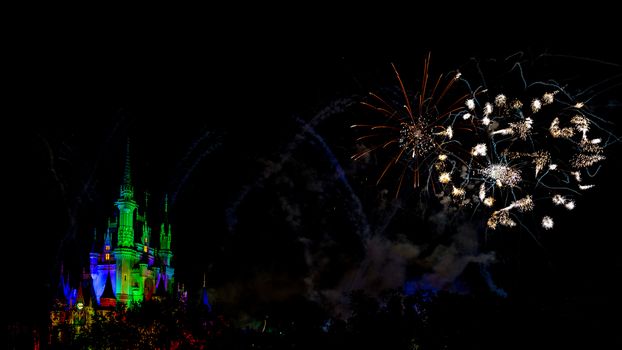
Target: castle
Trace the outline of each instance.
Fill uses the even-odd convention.
[[[128,141],[126,153],[124,172],[119,196],[115,203],[115,216],[109,220],[102,240],[95,231],[92,248],[89,255],[88,268],[84,269],[81,278],[74,284],[63,274],[62,269],[54,304],[50,313],[50,335],[60,341],[64,338],[63,329],[67,326],[73,326],[75,332],[79,333],[82,326],[87,325],[93,313],[103,314],[147,300],[162,298],[174,295],[181,300],[187,297],[187,293],[178,287],[174,291],[175,271],[171,264],[173,256],[171,248],[171,227],[168,216],[168,197],[164,202],[162,221],[159,226],[159,240],[152,240],[152,228],[147,215],[148,193],[144,198],[144,209],[140,212],[132,181],[130,155]]]
[[[104,306],[116,303],[129,304],[151,298],[158,288],[170,293],[174,283],[174,268],[170,265],[173,254],[171,250],[171,227],[168,221],[168,197],[165,200],[163,221],[160,226],[159,239],[159,247],[156,248],[151,239],[151,228],[148,222],[146,209],[149,195],[145,194],[145,209],[141,216],[135,197],[131,176],[129,146],[128,142],[123,180],[120,190],[120,195],[115,204],[119,214],[116,220],[109,220],[101,250],[93,249],[90,254],[90,274],[95,295],[98,304]],[[104,293],[108,282],[115,300]],[[93,248],[97,246],[94,242]]]

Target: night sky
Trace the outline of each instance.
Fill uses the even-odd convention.
[[[610,146],[595,188],[580,198],[573,213],[562,217],[551,232],[535,227],[531,234],[519,228],[487,231],[473,222],[483,218],[469,215],[455,219],[439,215],[437,206],[407,188],[393,199],[394,180],[375,185],[382,164],[349,160],[358,147],[351,126],[364,116],[357,102],[369,92],[396,86],[390,64],[394,62],[412,88],[416,87],[426,53],[432,51],[432,71],[439,73],[458,68],[477,82],[483,81],[471,67],[480,62],[485,81],[497,81],[511,61],[522,63],[527,81],[556,79],[571,92],[588,88],[596,95],[590,104],[596,114],[617,124],[610,131],[620,136],[622,105],[622,57],[606,47],[588,50],[521,47],[498,49],[482,46],[465,49],[442,45],[402,47],[394,50],[346,50],[324,48],[320,43],[290,50],[282,43],[267,42],[259,48],[213,38],[204,42],[140,40],[130,43],[43,40],[27,48],[12,74],[16,77],[10,98],[16,107],[7,113],[5,174],[9,175],[4,247],[11,259],[5,259],[7,293],[13,295],[9,308],[12,319],[43,318],[62,263],[74,275],[86,266],[94,228],[103,233],[119,191],[126,138],[131,140],[133,179],[142,205],[144,189],[150,192],[149,214],[154,228],[159,225],[164,192],[171,198],[174,261],[177,280],[196,292],[206,272],[212,302],[235,314],[251,314],[262,305],[270,305],[300,296],[317,302],[337,314],[345,311],[342,294],[361,287],[373,295],[385,288],[402,288],[407,281],[420,281],[427,273],[445,280],[445,289],[458,293],[505,293],[518,304],[551,306],[539,324],[560,322],[604,336],[612,325],[605,320],[620,306],[618,280],[622,267],[619,245],[620,144]],[[476,262],[485,262],[483,271]]]

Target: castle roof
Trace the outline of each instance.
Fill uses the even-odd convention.
[[[105,285],[103,293],[100,298],[109,298],[117,300],[116,299],[116,298],[113,291],[112,286],[110,275],[108,272]]]

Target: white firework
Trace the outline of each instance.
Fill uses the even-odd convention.
[[[554,224],[554,223],[553,219],[549,216],[544,216],[541,223],[543,228],[548,230],[553,228]]]

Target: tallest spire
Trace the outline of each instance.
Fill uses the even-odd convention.
[[[128,137],[126,144],[126,148],[125,163],[123,181],[121,188],[121,197],[125,199],[133,199],[133,188],[131,179],[131,175],[130,158],[131,160],[130,151],[130,141]]]
[[[130,142],[129,137],[126,142],[126,150],[125,165],[123,183],[126,186],[131,186],[131,174],[130,159],[131,161],[130,152]]]

